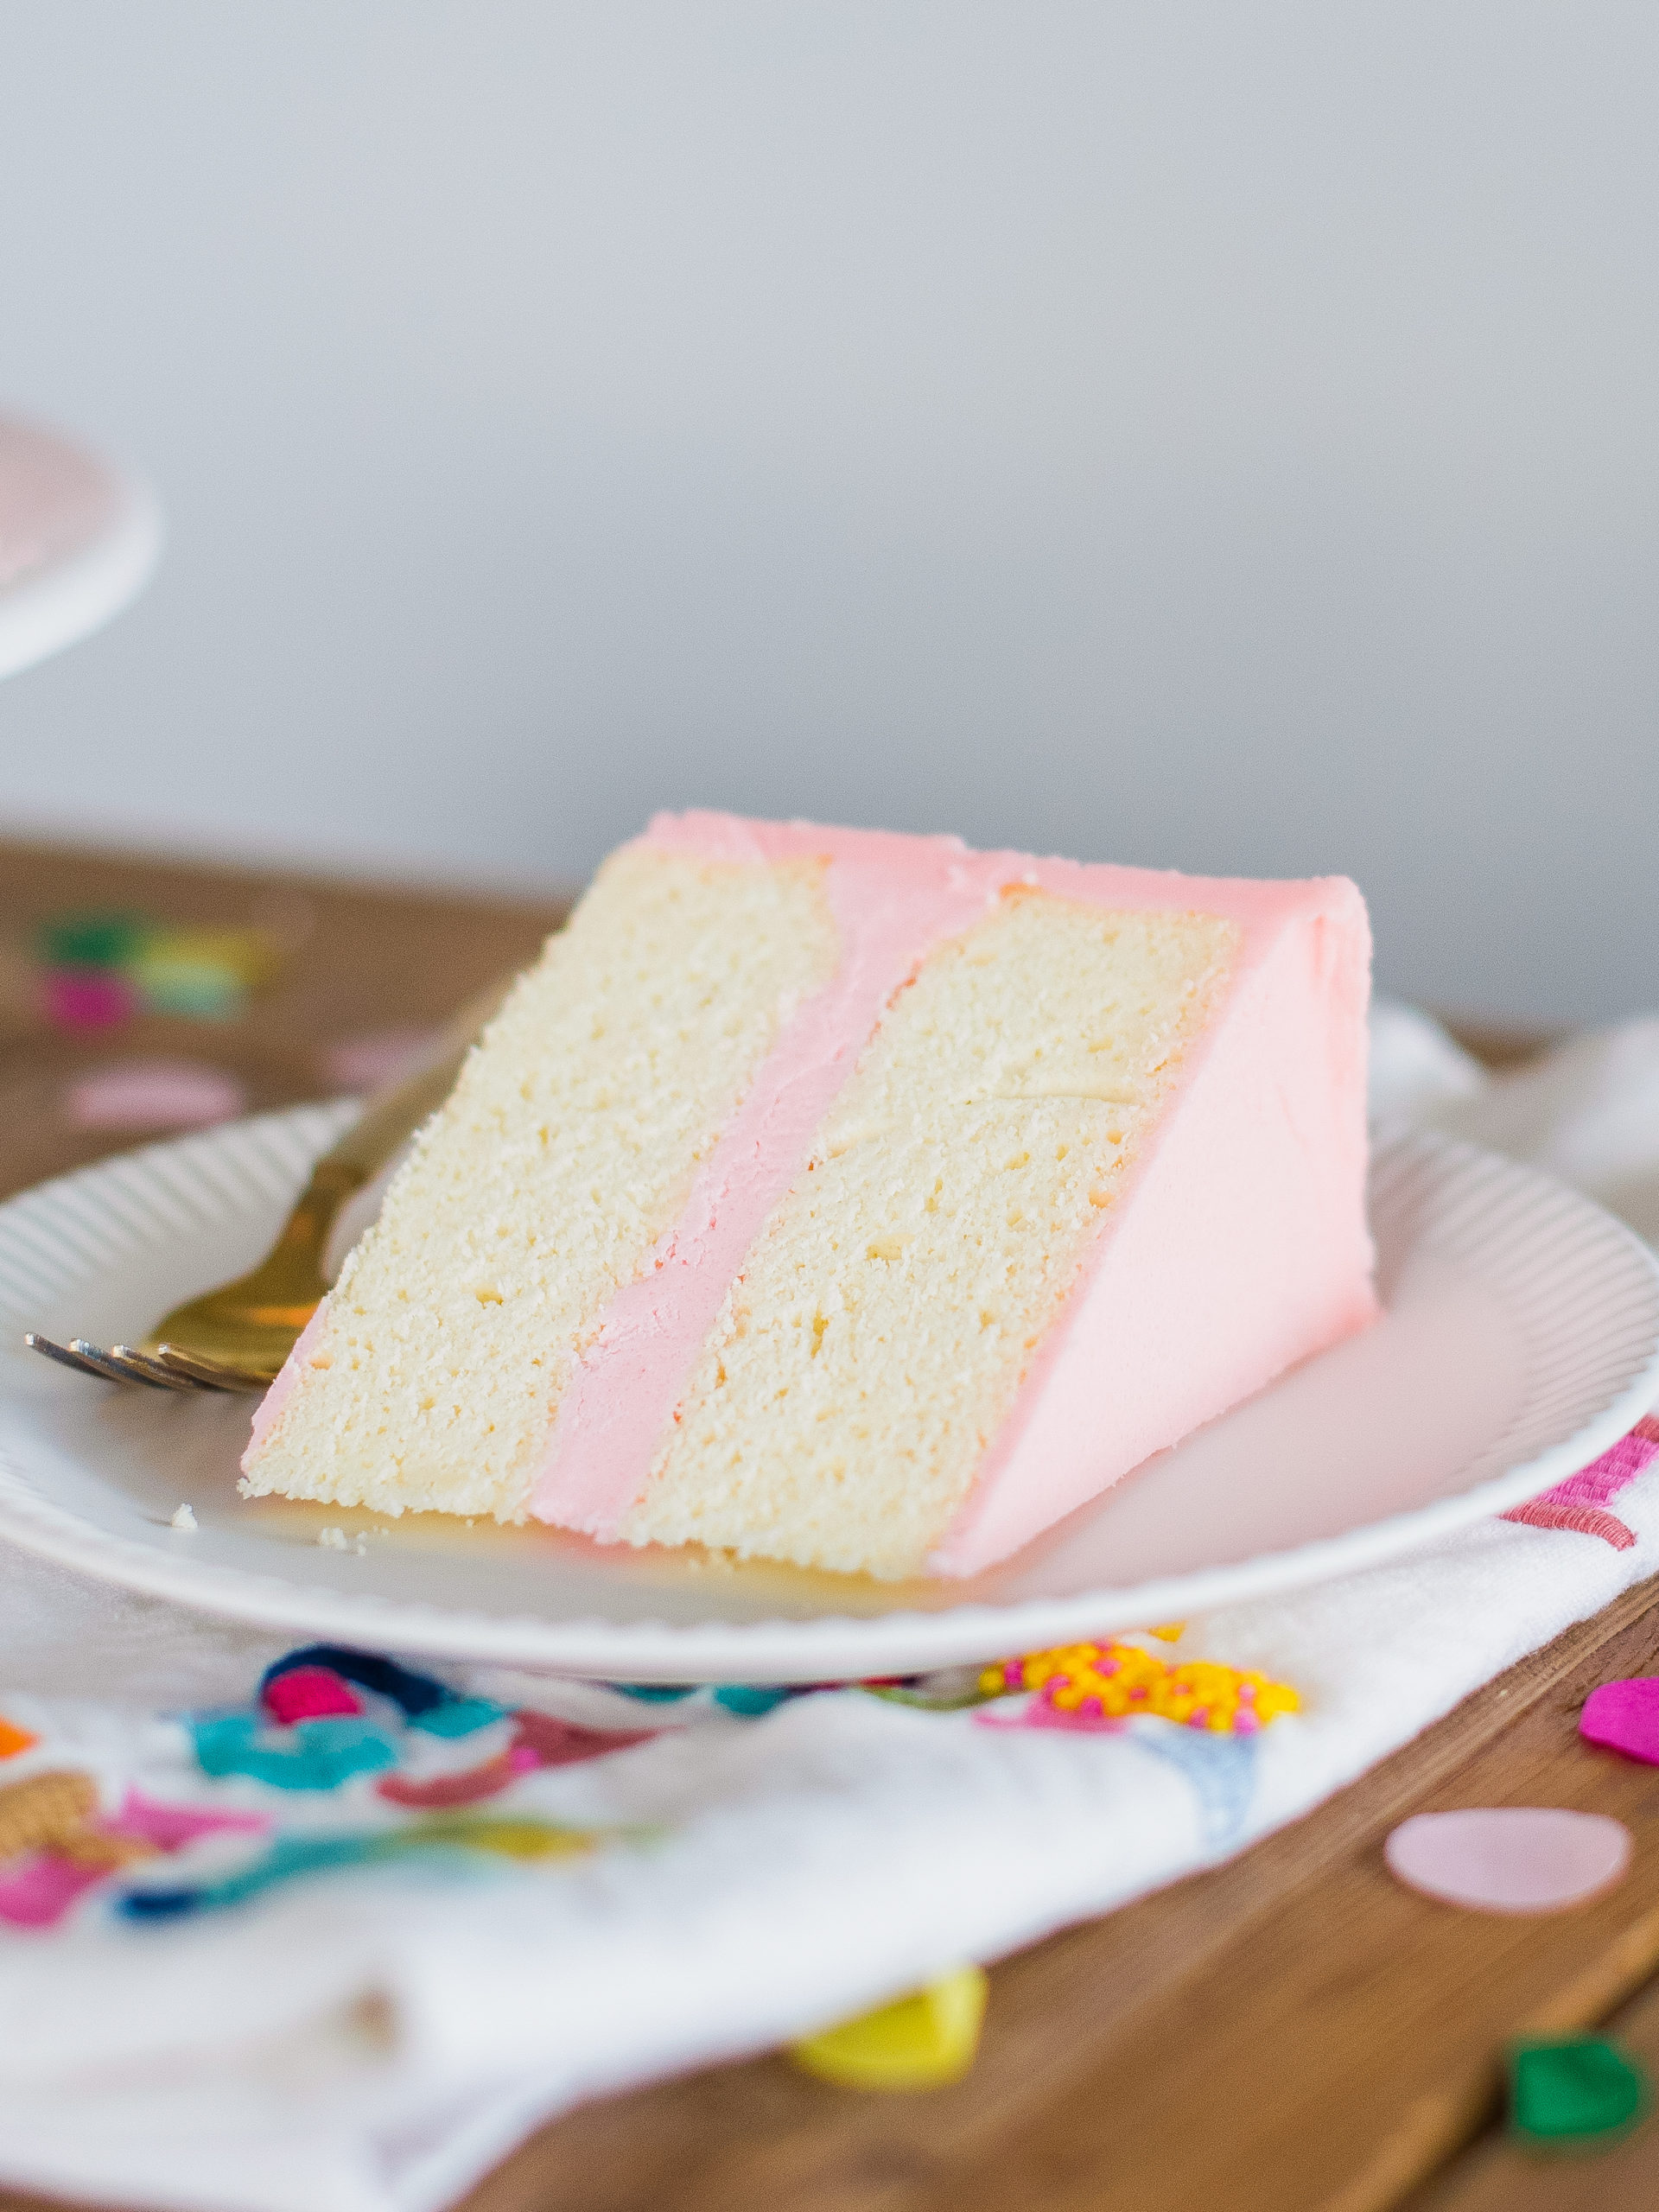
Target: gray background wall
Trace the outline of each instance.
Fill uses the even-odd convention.
[[[0,823],[123,840],[515,883],[575,878],[654,805],[709,802],[1227,872],[1353,872],[1371,896],[1385,982],[1446,1003],[1532,1014],[1595,1015],[1658,1002],[1650,887],[1659,776],[1659,15],[1643,4],[1170,0],[651,0],[563,7],[538,0],[4,0],[0,125],[0,399],[79,426],[143,462],[168,504],[172,543],[149,597],[104,636],[0,690]]]

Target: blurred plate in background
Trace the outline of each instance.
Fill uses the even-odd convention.
[[[139,593],[155,566],[163,537],[159,507],[145,487],[60,435],[15,418],[0,416],[0,678],[16,672],[98,630]]]

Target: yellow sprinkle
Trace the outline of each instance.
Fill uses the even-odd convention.
[[[1281,1714],[1298,1711],[1300,1701],[1294,1689],[1256,1672],[1198,1659],[1171,1664],[1135,1645],[1114,1643],[1064,1646],[992,1666],[980,1675],[980,1688],[987,1698],[1022,1691],[1041,1691],[1058,1711],[1074,1713],[1090,1708],[1107,1719],[1152,1714],[1217,1732],[1249,1732]]]
[[[1185,1622],[1176,1622],[1152,1627],[1148,1631],[1153,1637],[1165,1642],[1173,1643],[1178,1641],[1183,1633],[1185,1626]]]
[[[963,2076],[975,2059],[988,1992],[988,1978],[980,1967],[969,1965],[953,1970],[916,1993],[788,2046],[791,2057],[806,2071],[840,2085],[865,2089],[906,2090],[944,2086]]]

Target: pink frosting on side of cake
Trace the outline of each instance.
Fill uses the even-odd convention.
[[[842,944],[836,976],[788,1020],[758,1079],[698,1172],[683,1219],[658,1243],[642,1273],[618,1293],[595,1338],[583,1351],[557,1413],[549,1459],[531,1488],[535,1515],[605,1540],[616,1538],[674,1414],[698,1352],[753,1241],[806,1160],[813,1135],[887,1004],[935,943],[970,928],[1006,881],[1017,880],[1026,864],[1019,856],[972,855],[956,838],[919,838],[753,823],[723,816],[657,817],[643,842],[729,862],[770,863],[822,856],[830,859],[827,888]]]
[[[1039,1352],[1015,1409],[929,1566],[934,1573],[971,1575],[1002,1559],[1160,1450],[1263,1388],[1288,1367],[1368,1325],[1377,1315],[1363,1197],[1366,1150],[1364,1021],[1370,943],[1362,901],[1351,885],[1332,884],[1329,909],[1312,928],[1284,931],[1237,980],[1222,1018],[1187,1067],[1179,1113],[1166,1116],[1096,1248],[1085,1275]]]

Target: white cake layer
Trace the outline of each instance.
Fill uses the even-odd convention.
[[[415,1151],[263,1408],[245,1465],[249,1490],[368,1506],[391,1516],[412,1507],[518,1520],[579,1345],[683,1209],[695,1174],[794,1008],[833,972],[839,947],[817,861],[742,867],[634,845],[608,861],[568,926],[514,990]]]

